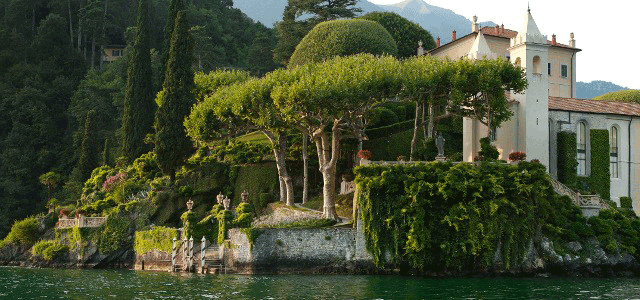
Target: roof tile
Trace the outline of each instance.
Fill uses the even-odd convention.
[[[549,96],[549,110],[574,111],[583,112],[607,114],[625,115],[632,116],[640,116],[640,103],[635,103],[621,102],[597,100],[583,99],[553,97]]]

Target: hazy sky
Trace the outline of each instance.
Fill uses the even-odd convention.
[[[574,32],[577,47],[583,50],[577,54],[577,81],[588,82],[594,80],[603,80],[634,89],[640,89],[640,1],[635,0],[581,1],[550,0],[529,1],[532,15],[542,34],[551,39],[551,35],[555,33],[559,43],[568,44],[570,32]],[[469,19],[474,15],[478,16],[478,22],[492,21],[498,24],[504,24],[506,28],[520,31],[523,23],[527,7],[527,0],[462,1],[440,0],[423,0],[428,4],[448,9]],[[403,2],[398,0],[368,0],[376,4],[390,4]]]

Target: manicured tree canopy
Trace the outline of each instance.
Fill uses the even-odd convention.
[[[397,58],[406,58],[417,55],[418,42],[422,41],[425,50],[429,50],[435,48],[435,42],[431,34],[420,26],[393,12],[373,12],[365,15],[361,18],[377,22],[383,26],[391,35],[394,39],[398,49]]]
[[[593,98],[595,100],[603,100],[623,102],[640,103],[640,90],[619,90],[621,91],[612,92]]]
[[[307,34],[298,45],[289,62],[289,67],[293,67],[314,62],[321,62],[336,56],[346,56],[361,53],[367,53],[377,55],[387,54],[392,55],[397,55],[397,46],[391,34],[381,25],[373,21],[358,19],[350,20],[336,20],[320,23]]]

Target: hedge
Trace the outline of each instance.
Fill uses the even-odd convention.
[[[137,254],[143,254],[154,250],[158,250],[170,253],[172,252],[173,239],[178,237],[178,229],[159,226],[152,229],[144,231],[137,231],[135,234],[134,249]]]
[[[592,129],[590,133],[591,143],[591,170],[589,178],[589,185],[591,189],[597,193],[604,199],[609,200],[610,198],[610,161],[609,152],[610,148],[609,143],[609,132],[605,128],[604,130]]]

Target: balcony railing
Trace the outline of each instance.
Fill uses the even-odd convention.
[[[94,228],[99,227],[106,222],[107,217],[87,217],[81,216],[80,218],[66,219],[61,219],[56,223],[56,228],[61,229],[77,227],[84,228]]]

